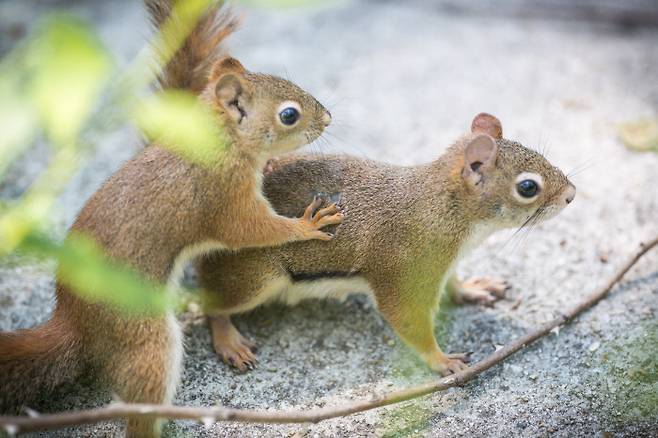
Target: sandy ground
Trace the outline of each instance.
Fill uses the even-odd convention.
[[[322,152],[341,152],[403,164],[421,163],[435,158],[468,127],[474,114],[487,110],[502,119],[506,136],[548,150],[548,157],[567,172],[584,164],[587,168],[575,177],[578,199],[558,217],[508,244],[510,233],[497,233],[460,265],[463,275],[501,275],[513,284],[507,298],[494,308],[454,307],[445,299],[436,325],[440,343],[448,351],[473,351],[475,361],[557,313],[602,283],[642,240],[658,233],[658,155],[629,153],[616,138],[618,123],[652,115],[658,111],[658,31],[584,23],[448,15],[430,2],[395,3],[357,0],[289,11],[248,11],[242,31],[232,38],[234,53],[250,68],[288,76],[326,103],[336,118],[326,142],[312,147]],[[446,436],[607,436],[658,436],[658,253],[644,259],[610,298],[572,324],[522,352],[465,387],[398,406],[309,426],[250,426],[231,424],[202,425],[183,421],[167,424],[165,436]],[[259,343],[260,368],[245,375],[236,374],[216,359],[204,321],[194,313],[181,314],[187,338],[185,372],[175,403],[274,409],[334,405],[435,378],[402,344],[365,298],[345,302],[308,302],[294,308],[270,306],[238,319],[240,329]],[[46,319],[52,306],[52,266],[23,259],[13,259],[0,263],[0,329],[26,328]],[[88,166],[76,176],[59,202],[52,227],[62,234],[85,200],[110,173],[138,149],[135,132],[127,129],[98,139],[98,149]],[[127,63],[138,51],[148,34],[138,2],[77,2],[68,8],[92,21],[121,64]],[[30,27],[36,15],[65,2],[0,2],[0,50],[7,50],[20,23]],[[0,188],[2,198],[13,198],[23,191],[47,159],[44,146],[38,145],[17,164]],[[80,385],[49,406],[51,410],[94,405],[110,400]],[[117,435],[120,426],[108,424],[58,432],[55,436]]]

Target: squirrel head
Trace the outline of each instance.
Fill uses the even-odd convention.
[[[291,151],[307,144],[318,138],[331,121],[331,114],[312,96],[291,82],[274,76],[249,72],[235,58],[227,57],[216,62],[212,67],[204,97],[219,114],[223,125],[233,140],[240,142],[243,147],[253,145],[259,148],[256,152],[271,156]]]
[[[561,171],[540,154],[516,142],[504,139],[502,135],[502,126],[499,120],[491,115],[482,112],[473,119],[470,133],[457,147],[457,158],[453,167],[453,178],[458,179],[467,199],[472,201],[470,210],[479,219],[492,222],[501,227],[517,227],[551,218],[574,200],[576,188]]]

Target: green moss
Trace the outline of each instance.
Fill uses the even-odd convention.
[[[416,401],[395,410],[386,415],[383,422],[387,426],[377,434],[387,438],[417,437],[424,436],[430,425],[429,422],[432,415],[431,410],[422,407],[421,403]]]
[[[624,333],[606,347],[600,356],[606,371],[602,377],[602,391],[605,397],[608,417],[615,417],[616,421],[627,422],[645,421],[649,419],[658,419],[658,321],[652,321],[639,325],[628,332]]]

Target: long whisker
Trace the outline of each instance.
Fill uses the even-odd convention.
[[[599,164],[599,158],[593,157],[584,161],[576,166],[566,174],[567,178],[570,178],[594,166]]]
[[[536,229],[538,225],[542,221],[546,214],[546,208],[541,208],[537,211],[539,212],[530,224],[526,228],[526,230],[522,237],[521,236],[519,247],[525,246],[532,231]]]
[[[514,245],[511,249],[511,252],[516,252],[523,240],[524,235],[521,231],[527,231],[526,236],[533,226],[540,220],[543,213],[546,207],[540,206],[533,214],[529,216],[526,220],[507,240],[502,247],[505,248],[509,244],[516,239],[516,243]]]

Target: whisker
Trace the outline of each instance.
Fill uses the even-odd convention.
[[[530,232],[534,227],[541,219],[545,211],[545,207],[541,206],[531,215],[526,220],[508,239],[503,245],[502,248],[508,247],[506,246],[513,241],[516,241],[511,249],[512,253],[517,251],[520,247],[522,243],[526,241],[528,236]]]
[[[598,164],[600,159],[594,157],[587,160],[576,166],[566,174],[567,178],[570,178],[583,172],[584,171],[589,169]]]

